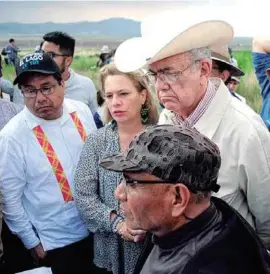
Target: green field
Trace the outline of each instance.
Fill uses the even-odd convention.
[[[238,88],[237,92],[246,98],[249,105],[257,112],[259,112],[261,107],[261,101],[260,88],[256,78],[252,64],[252,57],[250,51],[235,51],[234,55],[237,60],[240,67],[246,74],[245,76],[241,78],[241,82]],[[98,59],[97,55],[91,50],[84,50],[76,53],[74,60],[72,64],[72,68],[77,72],[81,74],[85,75],[89,77],[98,85],[98,70],[95,66]],[[13,80],[15,75],[14,67],[9,67],[3,66],[3,74],[6,79]]]
[[[257,112],[259,112],[261,108],[261,104],[262,102],[260,92],[260,87],[257,80],[254,70],[252,62],[252,56],[250,51],[235,51],[234,55],[238,62],[239,67],[247,74],[245,76],[241,77],[241,81],[239,86],[237,92],[246,98],[249,105]]]

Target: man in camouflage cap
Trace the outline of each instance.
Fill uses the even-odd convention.
[[[267,251],[254,231],[246,221],[232,208],[219,198],[210,197],[212,192],[218,192],[219,188],[217,180],[221,163],[221,159],[218,147],[211,141],[196,130],[184,126],[164,125],[159,125],[147,129],[140,133],[131,143],[126,152],[103,159],[100,164],[103,168],[118,172],[123,172],[123,180],[114,193],[121,203],[121,209],[131,229],[148,231],[154,234],[152,244],[146,244],[144,252],[140,257],[136,267],[135,273],[148,274],[155,273],[231,273],[269,273],[269,258]]]

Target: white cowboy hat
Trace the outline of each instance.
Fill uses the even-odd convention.
[[[126,72],[133,71],[162,59],[197,48],[204,47],[209,47],[213,45],[218,45],[227,44],[233,39],[233,27],[228,23],[221,20],[211,20],[209,16],[203,15],[199,20],[197,16],[187,16],[188,10],[180,11],[173,11],[165,12],[161,14],[155,15],[144,20],[141,24],[141,37],[134,37],[123,42],[117,49],[115,55],[115,64],[119,71]]]
[[[101,52],[104,53],[109,53],[110,51],[109,47],[106,45],[105,45],[101,48]]]
[[[230,72],[231,76],[235,76],[238,77],[243,76],[246,74],[232,62],[227,45],[221,45],[216,46],[216,45],[209,48],[211,51],[212,60],[216,60],[216,61],[224,63],[230,66]]]

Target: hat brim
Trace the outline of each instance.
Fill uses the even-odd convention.
[[[129,160],[127,160],[124,154],[117,154],[119,155],[115,155],[107,157],[101,160],[99,164],[100,164],[100,166],[108,170],[118,172],[138,172],[143,171],[138,165]]]
[[[175,31],[172,31],[167,34],[165,33],[157,35],[144,35],[146,36],[132,38],[125,41],[117,48],[115,55],[115,64],[118,69],[123,72],[129,72],[137,70],[145,66],[171,56],[185,52],[196,48],[207,47],[214,45],[220,45],[227,44],[233,39],[233,29],[229,24],[221,20],[209,20],[186,27],[180,34]]]
[[[230,78],[238,83],[240,83],[240,79],[235,76],[233,76]]]
[[[245,73],[240,69],[229,62],[223,60],[219,58],[215,57],[212,56],[211,59],[214,60],[227,64],[230,68],[231,77],[232,76],[240,77],[245,75]]]
[[[21,81],[24,76],[30,73],[30,74],[34,72],[35,72],[48,75],[54,75],[58,74],[58,72],[52,71],[47,71],[34,69],[32,70],[28,70],[21,73],[19,73],[21,74],[17,76],[13,82],[14,85],[19,84],[21,84]]]

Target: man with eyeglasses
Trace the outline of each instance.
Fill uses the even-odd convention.
[[[218,147],[211,141],[196,130],[185,126],[165,125],[159,125],[147,129],[140,133],[131,143],[125,152],[105,158],[101,162],[101,166],[109,170],[124,173],[122,181],[115,191],[115,196],[120,200],[120,206],[126,221],[132,229],[149,231],[153,234],[152,242],[153,248],[150,241],[145,247],[136,266],[134,274],[181,273],[191,274],[208,273],[218,274],[223,273],[238,274],[269,273],[270,259],[266,249],[257,235],[247,222],[233,209],[225,202],[218,198],[211,198],[211,192],[218,192],[220,187],[217,183],[218,174],[221,164],[221,159]]]
[[[0,134],[0,148],[1,152],[0,165],[0,182],[4,205],[4,219],[12,233],[18,236],[33,257],[35,266],[44,265],[51,267],[54,274],[84,274],[93,272],[92,263],[92,239],[75,206],[73,195],[73,176],[83,146],[88,134],[96,129],[92,115],[88,107],[80,102],[64,98],[65,83],[57,65],[48,54],[41,52],[35,52],[25,56],[20,60],[18,75],[13,83],[19,85],[24,96],[25,108],[4,127]],[[27,269],[20,269],[20,255],[16,254],[16,250],[12,250],[8,259],[11,273],[20,272]]]
[[[191,15],[188,21],[182,21],[187,18],[188,10],[169,12],[152,16],[141,23],[141,29],[142,37],[129,39],[121,44],[118,48],[115,55],[115,63],[118,69],[125,72],[136,70],[147,65],[150,70],[150,74],[154,76],[154,82],[158,98],[165,107],[163,113],[160,117],[159,124],[183,124],[192,128],[194,127],[218,145],[221,151],[222,163],[219,175],[218,182],[221,186],[220,191],[215,195],[223,199],[238,211],[256,231],[263,241],[270,247],[270,147],[270,135],[260,116],[249,107],[233,97],[223,82],[220,78],[211,78],[212,63],[210,50],[213,46],[229,44],[233,37],[233,29],[227,22],[219,20],[213,20],[209,17],[201,19]],[[140,48],[137,52],[134,48]],[[132,55],[127,54],[132,51]]]
[[[4,99],[0,98],[0,132],[4,126],[15,116],[22,110],[22,107],[15,104]],[[3,214],[2,212],[3,208],[3,204],[1,190],[0,193],[0,273],[5,273],[4,270],[5,272],[4,266],[5,268],[3,256],[3,250],[2,235],[2,224]],[[2,83],[1,72],[0,73],[0,93],[1,91]]]
[[[71,99],[80,101],[88,105],[93,115],[97,112],[97,92],[93,81],[89,78],[79,74],[70,68],[73,60],[75,48],[75,39],[66,33],[62,32],[55,31],[45,34],[43,37],[43,42],[40,49],[49,54],[57,64],[59,67],[62,77],[65,82],[65,97]]]

